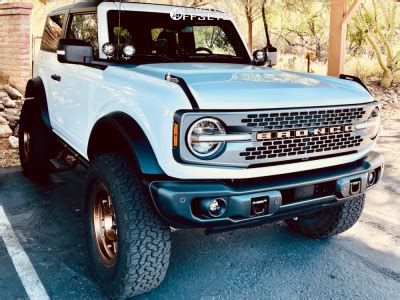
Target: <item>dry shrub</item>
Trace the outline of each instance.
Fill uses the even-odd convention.
[[[307,72],[307,60],[305,56],[298,55],[292,54],[278,53],[278,63],[275,69],[289,70],[301,72]],[[322,75],[326,75],[327,69],[327,65],[322,63],[317,62],[313,60],[311,62],[311,73],[319,74]]]
[[[377,63],[373,60],[369,58],[365,57],[359,57],[361,58],[353,57],[348,57],[345,66],[345,74],[356,76],[366,81],[377,81],[381,77],[382,71]]]

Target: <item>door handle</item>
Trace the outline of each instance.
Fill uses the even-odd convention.
[[[52,79],[57,81],[61,81],[61,76],[55,74],[51,75],[51,77]]]

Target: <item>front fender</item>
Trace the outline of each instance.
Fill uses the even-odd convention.
[[[98,120],[94,126],[89,138],[88,151],[89,160],[91,159],[103,151],[111,150],[118,151],[120,146],[123,145],[133,157],[140,171],[144,174],[151,174],[155,175],[164,174],[164,173],[159,165],[150,143],[142,129],[134,119],[125,113],[120,112],[116,112],[107,115]],[[111,137],[108,135],[112,135],[112,141]]]

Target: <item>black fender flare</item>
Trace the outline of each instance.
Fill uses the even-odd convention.
[[[104,142],[106,147],[112,147],[116,145],[107,145],[111,142],[106,140],[107,138],[105,131],[107,131],[117,135],[118,139],[122,139],[123,145],[127,146],[129,152],[133,157],[138,167],[142,174],[157,175],[162,175],[164,173],[159,165],[152,147],[148,139],[140,126],[132,117],[125,113],[120,112],[116,112],[107,115],[99,119],[93,127],[89,139],[87,153],[90,160],[94,158],[99,151],[99,146]]]
[[[33,106],[39,109],[40,116],[43,122],[47,128],[52,129],[50,120],[48,107],[46,93],[44,85],[40,77],[35,77],[35,78],[28,80],[25,91],[25,98],[34,98],[26,101],[35,101]]]

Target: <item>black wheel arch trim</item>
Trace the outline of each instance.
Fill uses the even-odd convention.
[[[119,112],[113,112],[99,119],[93,127],[89,138],[88,149],[87,153],[90,161],[96,154],[96,139],[98,139],[98,134],[102,132],[102,128],[108,127],[117,132],[120,138],[122,138],[125,145],[129,147],[129,152],[133,154],[133,157],[138,167],[142,174],[151,175],[161,175],[165,174],[161,168],[158,162],[152,147],[148,139],[140,126],[132,117],[125,113]]]
[[[43,82],[40,77],[37,77],[30,79],[27,83],[25,91],[25,98],[29,98],[33,97],[34,98],[27,101],[35,101],[35,106],[36,104],[38,108],[40,113],[41,118],[46,127],[50,129],[52,129],[51,123],[50,120],[47,100],[45,88]]]

